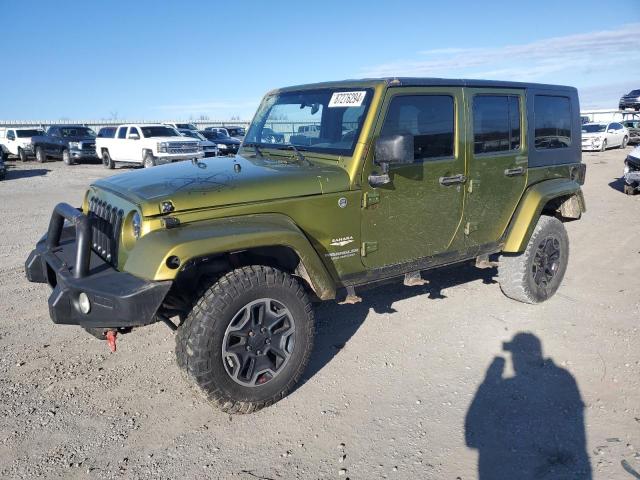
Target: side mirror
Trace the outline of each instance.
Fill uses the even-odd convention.
[[[137,134],[135,133],[131,133],[133,134],[129,134],[128,137],[129,140],[139,140],[140,138],[141,137]]]
[[[379,174],[373,174],[369,176],[369,182],[371,186],[378,186],[390,183],[390,178],[388,172],[390,164],[411,164],[414,160],[414,139],[413,135],[398,135],[394,135],[381,137],[376,140],[374,150],[374,162],[380,165],[382,172]]]

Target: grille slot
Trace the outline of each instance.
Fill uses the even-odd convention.
[[[111,265],[116,266],[120,233],[121,231],[124,212],[109,204],[105,201],[91,196],[89,204],[89,216],[92,228],[92,240],[91,242],[92,250]]]

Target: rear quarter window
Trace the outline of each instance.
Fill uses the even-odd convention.
[[[546,150],[551,149],[566,148],[570,146],[572,141],[571,134],[571,108],[570,99],[564,96],[536,95],[534,99],[534,140],[536,150]]]

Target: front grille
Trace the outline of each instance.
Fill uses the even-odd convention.
[[[121,231],[124,212],[112,206],[106,202],[95,197],[91,197],[89,204],[89,216],[92,228],[92,240],[91,242],[93,251],[113,266],[117,266],[117,257],[120,233]]]
[[[95,151],[95,143],[82,143],[82,150],[93,151]]]
[[[198,144],[194,142],[170,142],[168,146],[168,153],[173,153],[177,154],[184,153],[198,153]]]

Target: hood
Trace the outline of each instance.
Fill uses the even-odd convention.
[[[95,142],[96,138],[97,137],[87,136],[67,136],[69,137],[64,137],[64,141],[71,142],[82,142],[80,141],[89,142]]]
[[[638,146],[628,154],[627,160],[631,160],[636,165],[640,166],[640,146]]]
[[[211,140],[212,142],[224,144],[229,145],[233,144],[235,145],[239,145],[242,143],[239,139],[232,137],[226,137],[224,138],[216,138],[215,140]]]
[[[200,141],[194,138],[181,136],[170,136],[168,137],[145,137],[145,139],[150,141],[165,142],[170,142],[191,143],[199,143]]]
[[[606,131],[602,132],[596,132],[588,133],[582,132],[582,138],[591,138],[603,136],[605,135]]]
[[[344,191],[349,189],[349,177],[346,171],[337,165],[288,163],[268,158],[247,158],[238,155],[234,157],[213,157],[196,161],[186,161],[133,171],[99,180],[93,186],[116,194],[139,205],[144,216],[160,215],[160,203],[168,199],[173,203],[176,212],[189,210],[263,201]]]

